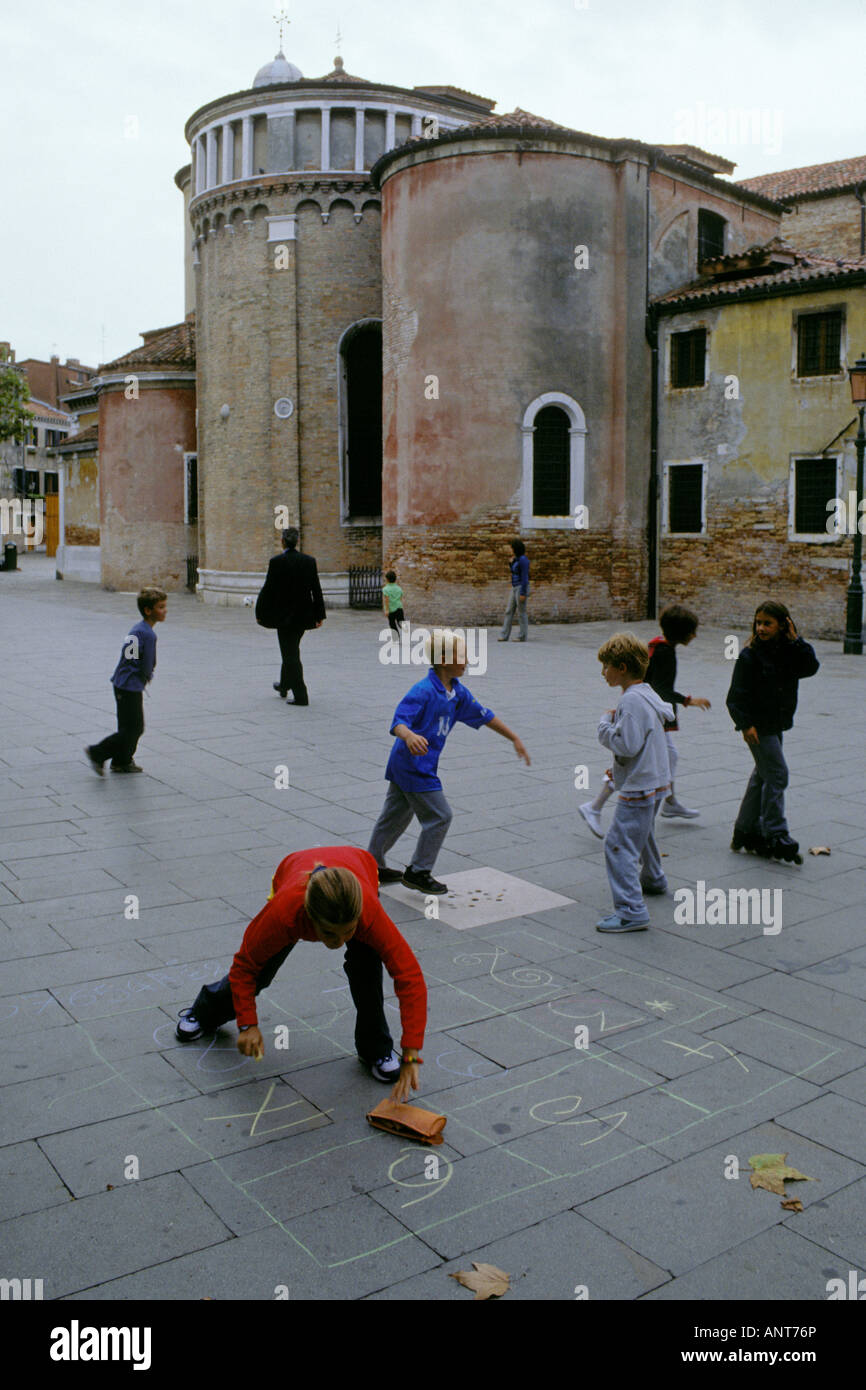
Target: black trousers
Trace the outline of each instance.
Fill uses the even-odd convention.
[[[140,738],[144,730],[143,701],[143,692],[124,690],[113,687],[116,705],[118,731],[92,747],[91,752],[94,757],[104,762],[110,758],[114,763],[126,765],[132,762]]]
[[[393,631],[398,631],[400,625],[404,620],[404,613],[402,607],[390,612],[388,616],[389,626]]]
[[[303,669],[299,651],[301,639],[305,629],[296,625],[280,625],[277,630],[282,660],[280,680],[280,693],[284,695],[290,690],[297,703],[307,703],[309,698],[304,679]]]
[[[351,995],[357,1011],[354,1039],[357,1054],[369,1064],[389,1055],[393,1047],[393,1040],[384,1015],[382,961],[373,949],[352,939],[347,944],[343,967],[347,976]],[[235,1007],[227,974],[220,980],[201,989],[192,1007],[192,1012],[206,1033],[235,1018]],[[294,946],[290,944],[266,961],[256,980],[255,995],[270,984]]]

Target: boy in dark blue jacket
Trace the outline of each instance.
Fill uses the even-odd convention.
[[[141,617],[124,639],[120,659],[112,676],[117,715],[117,732],[84,750],[94,770],[102,777],[105,760],[111,758],[111,771],[118,773],[140,773],[143,769],[133,761],[138,742],[144,730],[143,691],[152,678],[156,663],[156,643],[155,624],[166,619],[167,593],[160,588],[148,587],[141,590],[137,598],[137,604]]]
[[[756,609],[751,640],[737,659],[726,704],[737,729],[741,732],[756,762],[735,822],[731,848],[736,851],[743,849],[766,857],[802,864],[798,843],[790,836],[784,810],[784,791],[788,784],[788,770],[782,750],[783,732],[792,728],[797,704],[799,679],[814,675],[820,667],[813,648],[798,635],[787,607],[771,599]]]

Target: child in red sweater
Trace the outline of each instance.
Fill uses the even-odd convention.
[[[269,985],[297,941],[321,942],[331,950],[347,947],[344,965],[357,1014],[355,1037],[356,1050],[378,1081],[395,1082],[391,1098],[406,1102],[411,1090],[418,1090],[418,1069],[426,1022],[426,984],[415,956],[379,902],[377,866],[372,854],[360,849],[336,845],[296,852],[286,857],[275,871],[268,903],[250,923],[228,974],[221,980],[203,987],[192,1006],[180,1012],[177,1030],[179,1041],[192,1041],[236,1017],[239,1029],[238,1048],[244,1055],[261,1059],[265,1045],[258,1025],[255,996]],[[394,980],[402,1023],[402,1058],[395,1055],[383,1008],[382,963]]]

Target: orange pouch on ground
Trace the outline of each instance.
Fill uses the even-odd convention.
[[[403,1137],[412,1139],[431,1145],[441,1145],[443,1141],[442,1131],[446,1123],[446,1117],[415,1106],[396,1102],[386,1098],[367,1114],[366,1118],[372,1126]]]

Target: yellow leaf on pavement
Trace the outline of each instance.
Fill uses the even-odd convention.
[[[786,1165],[787,1154],[760,1154],[750,1158],[749,1163],[753,1170],[750,1178],[752,1189],[763,1188],[784,1197],[788,1196],[784,1184],[786,1180],[816,1180]]]
[[[476,1301],[502,1296],[510,1288],[510,1275],[493,1265],[473,1262],[473,1271],[460,1271],[448,1275],[462,1285],[474,1291]]]

